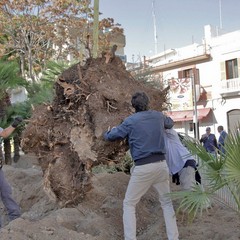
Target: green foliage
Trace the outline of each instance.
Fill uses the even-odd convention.
[[[69,64],[62,62],[49,62],[47,66],[48,66],[47,70],[43,73],[42,78],[40,83],[36,83],[26,82],[25,80],[18,76],[19,69],[18,65],[14,62],[8,62],[0,61],[0,82],[1,90],[5,90],[19,86],[25,86],[27,90],[28,94],[28,100],[24,102],[12,104],[14,105],[9,106],[5,109],[6,115],[1,119],[0,126],[4,128],[9,126],[13,120],[17,116],[21,116],[25,119],[30,118],[32,113],[32,107],[44,103],[51,103],[53,99],[54,95],[54,84],[57,77],[61,72],[69,67]],[[4,96],[2,93],[2,97]]]
[[[42,73],[41,82],[39,83],[32,83],[27,86],[28,96],[29,94],[29,100],[31,104],[36,105],[43,103],[48,103],[52,102],[54,95],[54,85],[57,78],[62,72],[70,67],[74,62],[70,64],[66,62],[62,61],[48,61],[46,70]]]
[[[164,81],[161,77],[157,75],[152,73],[150,68],[146,70],[137,72],[138,73],[135,73],[134,77],[136,80],[141,82],[145,84],[153,87],[154,88],[158,89],[163,90],[165,85],[164,86]]]
[[[53,84],[58,76],[65,70],[69,68],[72,65],[76,63],[74,62],[69,63],[65,61],[49,61],[46,66],[46,70],[42,73],[41,81],[45,83],[46,84],[51,83],[49,84]]]
[[[182,211],[187,213],[189,222],[193,222],[191,221],[200,213],[201,215],[203,211],[208,209],[209,205],[210,207],[211,202],[210,198],[212,193],[207,191],[203,189],[202,185],[195,185],[191,192],[187,191],[173,192],[170,194],[173,199],[181,199],[180,205],[177,211],[177,212],[181,210]]]
[[[6,88],[11,87],[15,87],[21,85],[26,85],[26,81],[19,75],[19,67],[17,63],[13,61],[0,61],[0,75],[1,87],[5,87]]]
[[[118,172],[118,171],[115,165],[110,166],[108,165],[107,165],[102,164],[98,165],[92,168],[92,173],[96,174],[101,173],[114,173]]]
[[[30,118],[31,114],[31,105],[26,101],[27,102],[18,103],[8,107],[6,110],[6,114],[5,115],[0,121],[0,127],[5,128],[12,124],[14,120],[15,117],[20,116],[24,119]],[[12,135],[14,135],[22,131],[25,127],[25,123],[23,121],[13,133]]]
[[[228,137],[225,144],[226,155],[225,172],[224,172],[227,185],[233,196],[237,204],[239,212],[240,210],[240,160],[239,162],[240,156],[240,134],[237,132],[228,136]]]
[[[26,102],[16,103],[10,106],[6,109],[6,119],[9,119],[10,121],[9,123],[8,121],[8,125],[12,122],[15,117],[20,116],[24,119],[30,118],[31,114],[31,106],[29,102],[28,101],[24,101]]]
[[[127,152],[123,158],[122,160],[121,160],[117,163],[112,163],[108,165],[102,164],[98,165],[93,168],[92,167],[92,172],[95,173],[104,173],[102,172],[109,173],[124,172],[128,174],[130,173],[130,170],[133,165],[133,162],[129,152]]]
[[[227,153],[226,158],[227,158],[226,161],[225,167],[226,167],[225,171],[226,175],[226,179],[229,181],[234,182],[239,189],[240,187],[240,157],[240,136],[238,133],[234,133],[236,134],[229,135],[225,144],[225,148]]]
[[[52,102],[54,95],[54,93],[53,84],[36,83],[32,83],[27,86],[28,98],[29,98],[28,100],[29,104],[34,105],[38,105],[42,103],[48,103]]]
[[[203,186],[200,185],[195,187],[192,192],[185,192],[183,191],[171,193],[171,196],[181,200],[179,208],[184,211],[187,211],[191,220],[204,210],[209,204],[211,200],[216,199],[216,193],[218,190],[223,188],[228,190],[229,196],[233,198],[237,206],[237,211],[240,212],[240,143],[240,135],[236,133],[237,134],[229,134],[227,139],[225,142],[225,146],[226,154],[218,153],[216,149],[216,155],[209,154],[198,141],[191,139],[186,136],[184,140],[184,143],[193,155],[197,155],[200,159],[200,167],[199,169],[206,184]],[[232,207],[223,202],[222,203],[229,207]]]
[[[26,85],[26,81],[19,75],[19,67],[17,63],[13,61],[2,61],[1,59],[0,64],[0,100],[3,98],[6,90],[9,89],[19,86],[24,86]]]
[[[129,151],[128,151],[124,157],[123,161],[120,162],[119,166],[122,171],[128,174],[130,173],[130,170],[133,165],[133,161]]]
[[[0,127],[4,128],[8,127],[12,122],[15,116],[23,115],[22,113],[26,110],[19,110],[23,108],[22,107],[18,107],[14,108],[10,106],[8,106],[9,104],[9,100],[7,92],[7,90],[16,88],[19,86],[25,86],[26,82],[23,78],[19,76],[19,67],[17,63],[13,61],[5,61],[1,60],[0,63],[0,100],[1,104],[0,109],[2,113],[1,118]]]

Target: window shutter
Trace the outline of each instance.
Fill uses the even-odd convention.
[[[200,85],[199,71],[199,69],[195,68],[191,69],[193,70],[194,78],[194,80],[195,84]]]
[[[220,65],[221,76],[221,80],[226,80],[226,73],[225,62],[221,62]]]
[[[238,58],[237,61],[237,67],[238,71],[237,76],[238,74],[237,78],[238,77],[240,76],[240,58]]]
[[[181,70],[182,71],[178,71],[178,78],[182,79],[183,77],[183,71]]]

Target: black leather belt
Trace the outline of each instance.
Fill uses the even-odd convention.
[[[165,161],[165,155],[163,154],[153,154],[149,156],[144,158],[139,159],[134,161],[135,162],[135,166],[145,165],[146,164],[158,162]]]

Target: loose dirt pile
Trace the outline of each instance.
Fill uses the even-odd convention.
[[[83,201],[74,207],[64,208],[60,208],[58,204],[50,200],[43,189],[43,184],[42,171],[38,163],[37,158],[28,154],[29,155],[22,155],[18,163],[14,166],[4,166],[5,175],[12,187],[15,199],[19,202],[22,210],[22,216],[8,224],[6,213],[2,205],[0,205],[0,214],[4,221],[5,226],[0,231],[1,240],[123,240],[122,212],[122,204],[128,181],[130,176],[122,172],[113,174],[103,173],[95,174],[92,178],[92,188],[83,200]],[[182,214],[177,215],[178,224],[181,240],[236,240],[240,239],[240,222],[239,215],[230,209],[214,204],[208,213],[204,212],[201,218],[195,219],[191,226],[187,224],[186,220]],[[138,240],[167,240],[161,207],[154,189],[150,189],[137,206],[137,224]],[[177,185],[171,185],[172,190],[178,190]],[[178,202],[174,201],[174,207],[177,208]]]

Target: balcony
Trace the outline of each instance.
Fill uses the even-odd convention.
[[[235,78],[233,79],[222,80],[221,82],[220,91],[219,93],[224,97],[239,96],[240,94],[240,78]]]
[[[211,60],[211,56],[212,55],[208,54],[203,53],[205,54],[190,57],[188,58],[182,58],[184,59],[173,61],[175,60],[169,60],[169,62],[168,63],[164,63],[160,64],[157,66],[152,67],[151,72],[161,72],[175,69],[191,65],[201,64],[199,63],[207,62]]]

